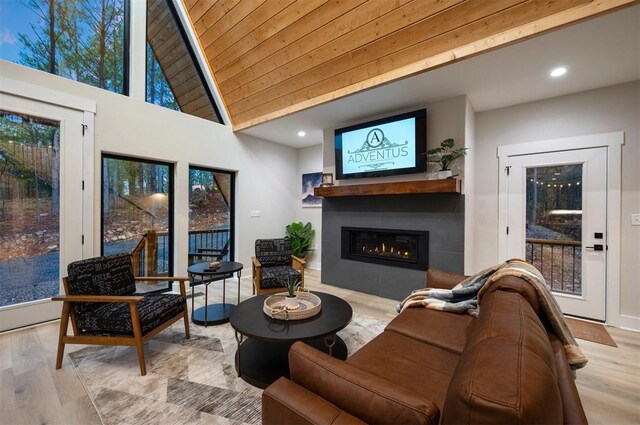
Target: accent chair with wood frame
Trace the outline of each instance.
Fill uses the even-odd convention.
[[[185,277],[134,277],[131,256],[127,254],[117,254],[73,262],[68,265],[68,277],[62,278],[66,295],[53,297],[52,301],[63,301],[56,362],[56,369],[61,369],[65,344],[119,345],[136,347],[142,376],[146,375],[143,343],[177,321],[183,318],[186,338],[190,338],[188,309],[184,282],[190,279]],[[170,281],[179,282],[181,294],[136,294],[136,281]],[[74,335],[66,335],[70,317]]]
[[[280,238],[278,239],[258,239],[255,243],[255,257],[252,257],[252,271],[253,293],[258,295],[271,293],[282,292],[286,290],[282,282],[291,277],[300,277],[300,288],[304,288],[304,269],[306,264],[305,260],[292,255],[291,250],[291,242],[289,238]]]

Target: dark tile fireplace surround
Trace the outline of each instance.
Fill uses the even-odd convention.
[[[459,273],[463,273],[464,259],[464,195],[454,194],[417,194],[411,195],[358,196],[327,198],[323,199],[322,222],[322,281],[328,284],[393,299],[401,300],[413,290],[424,286],[427,266]]]

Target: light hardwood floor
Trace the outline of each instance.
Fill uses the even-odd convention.
[[[20,330],[0,334],[0,424],[99,424],[100,420],[94,407],[66,357],[61,370],[54,369],[58,327],[58,321]],[[577,384],[590,424],[640,424],[640,334],[615,328],[608,329],[619,347],[615,348],[584,341],[579,341],[590,363],[577,373]],[[348,301],[356,312],[386,321],[394,318],[396,301],[381,298],[320,283],[319,271],[309,270],[305,273],[307,289],[333,293]],[[222,299],[221,284],[215,283],[210,286],[209,302],[216,302]],[[250,279],[243,279],[241,287],[241,300],[251,296]],[[236,285],[230,283],[227,287],[227,302],[235,302],[237,294]],[[70,345],[65,349],[67,353],[84,347]],[[196,296],[196,306],[202,305],[203,296]],[[196,287],[196,295],[202,291]]]

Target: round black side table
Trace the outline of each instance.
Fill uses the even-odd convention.
[[[219,268],[213,270],[209,268],[209,263],[199,263],[189,266],[187,270],[191,281],[192,292],[194,287],[201,284],[205,285],[205,305],[194,311],[194,298],[192,293],[192,312],[191,318],[193,323],[206,326],[209,324],[215,325],[228,322],[231,313],[236,306],[232,304],[226,303],[226,279],[232,277],[236,272],[238,281],[238,297],[237,304],[240,304],[240,287],[241,271],[243,268],[243,264],[236,262],[232,262],[222,261]],[[221,303],[208,305],[208,287],[210,283],[221,280],[223,283],[223,301]]]

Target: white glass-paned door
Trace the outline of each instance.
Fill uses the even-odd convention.
[[[68,262],[82,258],[82,224],[82,198],[82,166],[83,160],[82,137],[83,112],[39,102],[3,93],[0,97],[0,277],[0,331],[59,318],[61,305],[50,300],[52,296],[62,293],[61,282]]]
[[[509,157],[510,174],[508,178],[508,256],[523,258],[538,268],[551,288],[564,313],[597,320],[605,320],[606,269],[607,253],[607,147],[545,153]]]

